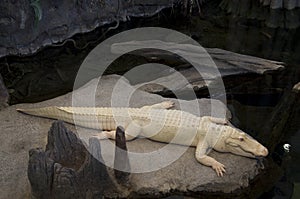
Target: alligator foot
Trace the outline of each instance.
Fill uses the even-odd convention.
[[[212,168],[216,171],[217,175],[223,177],[223,173],[225,173],[226,172],[225,167],[224,165],[219,162],[215,161],[217,162],[215,162],[212,164]]]
[[[174,107],[174,102],[170,101],[165,101],[161,103],[160,102],[161,107],[165,109],[169,109],[173,107]]]
[[[96,138],[100,140],[110,139],[114,139],[113,136],[114,133],[115,135],[115,131],[103,131],[100,133],[98,133],[92,136],[92,137]]]
[[[224,125],[229,124],[229,121],[225,118],[220,118],[208,116],[204,116],[203,115],[202,120],[207,120],[208,122]]]
[[[220,118],[212,117],[210,118],[211,122],[218,124],[223,124],[224,125],[229,124],[229,121],[225,118]]]
[[[165,101],[160,103],[159,103],[149,106],[144,106],[141,108],[145,109],[149,108],[156,109],[169,109],[173,107],[174,107],[174,102],[170,101]]]
[[[96,138],[100,140],[110,139],[115,140],[116,138],[116,130],[112,130],[114,131],[103,131],[100,133],[93,135],[92,137]],[[126,133],[125,132],[125,137],[126,141],[129,141],[134,139],[135,137],[136,139],[136,136],[132,136]]]

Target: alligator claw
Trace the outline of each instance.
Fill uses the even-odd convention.
[[[174,105],[175,103],[171,101],[165,101],[160,104],[166,109],[168,109],[174,107]]]
[[[216,162],[216,164],[215,162],[213,166],[212,164],[212,168],[216,171],[217,175],[223,177],[224,174],[222,173],[226,173],[225,166],[222,164],[218,162]]]
[[[98,139],[101,140],[109,139],[109,137],[106,131],[102,131],[101,133],[96,134],[91,137],[96,138]]]
[[[220,124],[225,125],[229,123],[229,121],[225,118],[213,118],[212,121],[218,124]]]

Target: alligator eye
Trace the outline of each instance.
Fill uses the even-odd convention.
[[[243,139],[245,138],[241,137],[239,139],[241,142],[245,140]]]

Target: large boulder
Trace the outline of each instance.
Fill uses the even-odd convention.
[[[28,152],[31,148],[45,147],[47,140],[47,133],[53,121],[52,119],[41,118],[25,115],[17,112],[15,108],[28,108],[50,106],[71,106],[74,99],[79,96],[84,96],[81,103],[86,103],[91,92],[95,93],[95,106],[111,106],[112,102],[117,104],[122,103],[128,99],[120,97],[128,92],[132,92],[129,102],[129,107],[139,107],[160,102],[167,99],[155,94],[150,94],[140,90],[136,90],[124,79],[119,76],[114,75],[103,77],[99,85],[97,79],[93,80],[81,88],[71,93],[46,101],[34,104],[22,104],[11,106],[1,111],[0,118],[1,133],[0,138],[1,147],[0,160],[1,169],[0,173],[2,177],[0,182],[2,189],[0,198],[27,198],[30,194],[30,188],[27,176]],[[177,159],[172,163],[160,169],[146,173],[135,173],[131,174],[131,185],[129,195],[133,196],[133,194],[158,196],[169,195],[174,191],[181,194],[191,194],[195,195],[200,194],[231,193],[232,191],[235,195],[245,194],[239,189],[247,188],[252,180],[259,174],[260,169],[260,165],[257,160],[225,153],[218,153],[213,151],[211,155],[221,162],[226,165],[227,171],[226,175],[222,178],[218,177],[212,169],[198,163],[194,157],[195,149],[190,147]],[[172,99],[175,103],[175,108],[185,107],[185,110],[200,115],[210,115],[212,104],[219,112],[220,116],[226,113],[227,117],[231,117],[226,107],[220,101],[203,99],[188,101]],[[127,143],[128,150],[140,153],[144,153],[158,150],[166,144],[151,141],[146,139],[138,139]],[[82,140],[86,142],[90,136],[99,132],[91,129],[77,128],[69,124],[65,126],[77,134]],[[175,145],[171,145],[169,153],[170,157],[176,157],[176,152],[181,150],[182,146]],[[117,82],[121,93],[117,99],[112,99],[114,88]],[[146,167],[149,162],[145,161],[136,166],[141,168]],[[104,149],[110,141],[100,141]],[[200,113],[195,107],[195,104],[199,106]],[[101,153],[105,158],[105,150]],[[155,165],[155,160],[150,163]]]

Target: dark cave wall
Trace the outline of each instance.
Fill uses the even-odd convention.
[[[162,9],[173,5],[177,1],[169,0],[117,0],[32,0],[6,0],[0,3],[0,57],[8,55],[29,55],[35,52],[44,46],[63,41],[77,33],[82,33],[91,31],[100,26],[120,20],[125,22],[129,16],[150,16],[155,14]]]

